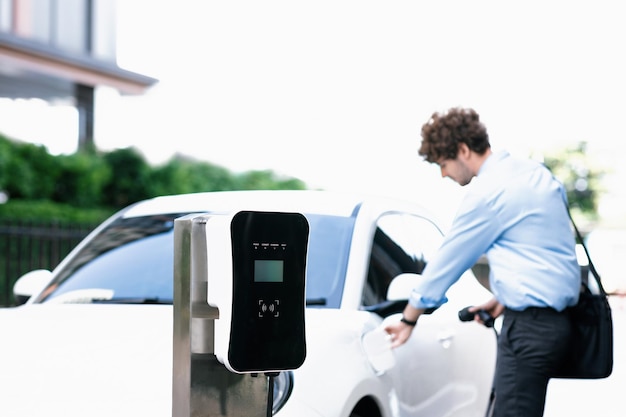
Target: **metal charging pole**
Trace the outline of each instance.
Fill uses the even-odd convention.
[[[268,397],[268,379],[262,376],[254,377],[231,372],[214,356],[214,323],[218,315],[218,310],[207,303],[207,273],[206,216],[190,215],[175,220],[174,235],[174,281],[172,411],[172,417],[206,417],[211,416],[230,417],[234,416],[251,417],[265,417],[267,413]]]

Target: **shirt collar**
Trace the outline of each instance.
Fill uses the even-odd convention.
[[[493,166],[499,162],[509,157],[510,156],[509,152],[505,151],[501,151],[497,152],[492,152],[483,163],[479,169],[477,176],[489,170]]]

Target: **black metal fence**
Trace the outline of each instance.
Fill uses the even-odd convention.
[[[9,306],[14,305],[12,288],[16,280],[25,273],[37,269],[46,269],[51,270],[96,226],[85,224],[73,224],[54,222],[12,221],[0,220],[0,306]]]

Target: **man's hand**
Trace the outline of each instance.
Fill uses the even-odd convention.
[[[392,323],[385,327],[385,331],[390,335],[392,342],[392,348],[395,348],[405,343],[409,338],[416,324],[419,317],[424,311],[423,309],[416,309],[408,304],[404,310],[402,320],[395,323]]]
[[[395,348],[403,344],[407,341],[411,334],[414,326],[409,325],[404,323],[400,321],[396,321],[398,322],[392,323],[385,327],[385,331],[390,335],[392,343],[391,347]]]
[[[494,318],[494,319],[498,317],[502,314],[504,310],[504,306],[498,302],[494,297],[492,299],[480,305],[474,306],[468,309],[469,312],[474,313],[480,310],[486,311],[490,316]],[[475,320],[483,324],[478,315],[476,315]]]

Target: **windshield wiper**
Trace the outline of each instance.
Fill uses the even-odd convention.
[[[306,305],[309,306],[323,306],[327,305],[327,299],[322,297],[318,297],[320,298],[314,298],[306,299]]]
[[[92,304],[148,304],[169,305],[173,304],[173,301],[169,299],[161,299],[157,297],[147,297],[143,298],[141,297],[127,297],[129,298],[119,297],[121,298],[101,299],[96,299],[92,300]]]

